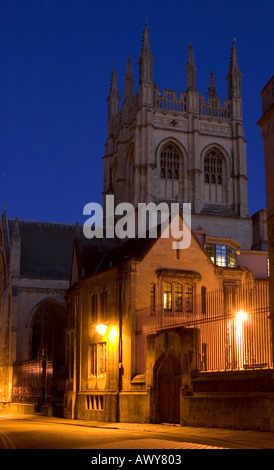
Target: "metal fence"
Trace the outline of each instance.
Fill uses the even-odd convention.
[[[31,360],[19,362],[13,364],[13,376],[12,397],[12,401],[16,403],[34,403],[38,405],[39,410],[43,404],[59,404],[62,400],[65,388],[64,371],[58,372],[54,371],[52,360]]]
[[[161,330],[174,327],[197,328],[200,332],[200,341],[198,353],[199,361],[197,368],[201,371],[243,370],[273,367],[271,323],[269,313],[268,281],[255,281],[249,284],[239,285],[228,284],[221,290],[206,292],[202,295],[193,298],[193,311],[187,314],[183,304],[181,311],[165,311],[163,305],[156,307],[153,312],[148,308],[136,312],[137,353],[137,367],[139,372],[144,371],[146,352],[146,336]]]

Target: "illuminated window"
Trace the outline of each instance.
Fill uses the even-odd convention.
[[[227,266],[227,247],[224,245],[217,245],[215,246],[216,254],[215,263],[217,266],[221,266],[223,267]]]
[[[155,312],[155,285],[154,283],[150,283],[150,310],[151,314],[154,314]]]
[[[175,286],[175,311],[178,312],[182,312],[182,286],[180,283],[176,283]]]
[[[167,311],[172,311],[172,287],[171,283],[167,282],[165,282],[164,285],[164,310]]]
[[[216,265],[222,267],[232,267],[232,268],[236,267],[236,251],[230,247],[229,247],[225,245],[221,245],[207,244],[206,246],[206,250],[212,262]]]
[[[89,346],[89,375],[97,376],[106,374],[106,359],[107,361],[106,352],[106,342],[101,342],[103,343],[93,344]]]
[[[211,244],[207,244],[206,246],[206,250],[212,262],[215,263],[215,245]]]
[[[104,342],[98,344],[98,371],[99,375],[103,375],[106,374],[106,343]]]
[[[169,144],[164,146],[161,152],[160,161],[160,169],[161,167],[160,174],[162,179],[170,179],[177,180],[179,177],[179,155],[177,150],[174,145]]]
[[[185,307],[186,313],[193,313],[193,286],[190,284],[186,284],[185,291]]]
[[[236,251],[229,247],[227,247],[227,266],[230,267],[236,267]]]
[[[89,354],[90,356],[89,361],[90,367],[89,374],[92,375],[96,376],[97,374],[97,344],[91,344],[89,348]]]

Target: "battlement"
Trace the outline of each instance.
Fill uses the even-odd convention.
[[[154,107],[160,110],[165,110],[169,112],[181,113],[185,113],[189,112],[189,108],[188,104],[189,100],[189,94],[186,92],[181,92],[178,98],[176,91],[164,89],[162,95],[158,88],[154,93]],[[228,99],[224,100],[224,105],[221,105],[221,99],[218,97],[209,97],[207,103],[204,95],[198,95],[198,111],[201,116],[206,117],[214,117],[220,119],[231,119],[231,105]]]

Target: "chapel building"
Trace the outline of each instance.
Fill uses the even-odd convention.
[[[181,229],[184,222],[183,203],[191,203],[191,237],[189,249],[181,250],[170,236],[164,237],[158,229],[156,238],[86,238],[80,225],[7,219],[5,209],[0,218],[0,402],[38,410],[45,414],[58,414],[68,418],[110,421],[159,422],[204,425],[260,427],[267,419],[269,410],[263,401],[258,407],[258,397],[248,393],[255,388],[263,400],[273,379],[259,381],[254,371],[265,373],[273,367],[271,339],[273,335],[268,306],[268,259],[265,208],[250,217],[247,200],[246,145],[243,126],[241,78],[235,43],[233,43],[227,77],[228,94],[222,105],[211,71],[207,97],[200,94],[196,86],[196,67],[192,45],[188,49],[185,90],[179,93],[165,88],[162,93],[153,80],[153,60],[147,27],[145,25],[140,55],[138,91],[134,94],[134,80],[130,57],[127,62],[122,105],[116,72],[113,68],[108,100],[107,138],[105,145],[103,181],[104,206],[107,196],[114,196],[115,206],[122,202],[130,203],[137,211],[139,203],[165,204],[179,203],[181,211],[179,220]],[[230,392],[229,405],[224,404],[222,390]],[[241,378],[241,396],[234,394]],[[244,412],[248,401],[249,413]]]
[[[199,387],[216,387],[216,379],[206,373],[243,371],[247,374],[255,369],[272,367],[271,326],[268,317],[268,259],[264,208],[250,218],[247,201],[246,149],[242,116],[241,77],[235,43],[232,47],[228,75],[228,96],[222,105],[217,93],[213,76],[211,72],[207,99],[196,89],[196,69],[192,46],[189,47],[186,69],[186,91],[179,94],[171,90],[160,92],[153,80],[152,70],[153,62],[147,26],[145,26],[139,61],[139,85],[135,95],[131,59],[128,59],[124,84],[124,99],[121,107],[116,68],[113,69],[108,99],[107,139],[105,146],[103,184],[104,206],[107,196],[114,196],[115,206],[123,202],[130,203],[137,211],[139,203],[179,203],[181,208],[180,227],[184,222],[183,203],[191,203],[191,243],[187,250],[174,249],[173,237],[150,237],[107,240],[86,239],[80,231],[74,241],[70,286],[67,292],[68,317],[67,344],[68,372],[64,405],[64,415],[71,418],[111,421],[163,422],[196,424],[203,413],[202,425],[230,425],[220,404],[224,396],[216,394],[206,401],[199,394]],[[239,400],[230,400],[234,426],[251,425],[243,412],[248,390],[244,390]],[[254,316],[249,326],[242,325],[245,318],[251,318],[251,312],[261,312],[261,317]],[[220,381],[220,387],[238,387],[233,382]],[[255,382],[253,377],[245,381],[243,387],[253,387]],[[258,404],[253,397],[249,402],[251,412]],[[264,345],[260,350],[255,346],[259,343]]]

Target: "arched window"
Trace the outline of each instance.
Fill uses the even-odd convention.
[[[46,301],[41,304],[36,311],[32,323],[31,354],[31,359],[36,359],[42,355],[48,359],[54,359],[56,364],[60,362],[60,365],[64,359],[64,351],[65,331],[63,310],[62,307],[50,301]]]
[[[167,282],[164,282],[164,310],[167,311],[172,311],[172,287],[171,283]]]
[[[171,144],[166,144],[161,151],[160,160],[160,174],[162,179],[171,179],[175,180],[179,179],[179,154],[175,146]]]
[[[218,185],[222,185],[223,181],[223,159],[221,155],[216,149],[212,149],[205,157],[204,164],[204,182],[208,184]]]

